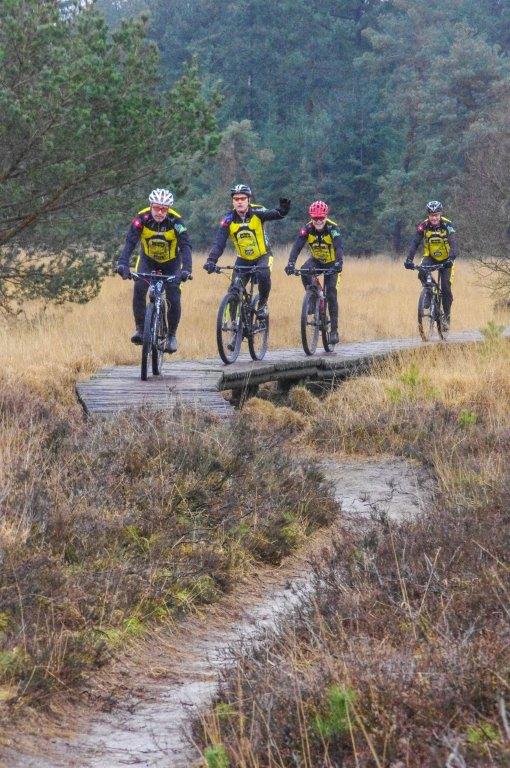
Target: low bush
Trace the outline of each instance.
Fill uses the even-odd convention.
[[[484,346],[472,351],[444,350],[382,367],[374,378],[349,382],[314,409],[307,403],[299,412],[314,413],[303,439],[325,449],[376,454],[389,451],[425,462],[437,478],[437,495],[419,518],[398,524],[384,520],[334,544],[327,563],[317,564],[315,593],[281,627],[275,638],[238,656],[236,667],[225,675],[217,701],[231,716],[218,718],[218,704],[195,729],[203,744],[221,744],[232,768],[250,765],[258,768],[388,766],[395,768],[502,766],[509,765],[510,593],[510,476],[507,459],[510,446],[510,355],[507,343],[490,351]],[[397,404],[387,390],[399,387],[402,395]]]
[[[279,563],[313,528],[328,523],[335,514],[335,503],[324,491],[317,470],[286,452],[284,428],[260,433],[255,418],[241,414],[231,423],[219,422],[198,411],[186,409],[164,412],[142,410],[120,415],[115,419],[83,421],[79,408],[51,405],[27,388],[3,386],[0,390],[0,416],[3,438],[0,450],[0,495],[2,507],[0,530],[0,711],[7,717],[17,705],[47,703],[56,690],[75,685],[89,669],[104,664],[126,641],[143,633],[151,622],[186,612],[195,605],[213,601],[256,562]]]

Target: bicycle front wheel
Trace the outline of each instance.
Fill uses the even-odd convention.
[[[231,364],[237,359],[241,346],[243,331],[243,326],[241,316],[241,301],[239,297],[228,294],[222,300],[220,304],[217,317],[216,332],[218,351],[222,361],[226,364]]]
[[[446,340],[448,335],[449,330],[449,326],[446,322],[444,311],[441,300],[437,305],[437,313],[436,320],[439,337],[443,340]]]
[[[434,334],[435,312],[435,300],[428,289],[423,288],[420,295],[418,305],[418,327],[420,335],[423,341],[427,341],[431,339]]]
[[[248,346],[250,354],[253,360],[262,360],[267,352],[269,331],[269,315],[267,312],[264,318],[257,318],[256,309],[259,298],[257,294],[252,300],[250,307],[250,314],[248,338]]]
[[[301,338],[304,351],[309,356],[314,354],[316,350],[320,331],[319,306],[319,300],[315,292],[308,290],[304,294],[301,316]]]
[[[322,337],[323,345],[326,352],[333,352],[335,345],[331,343],[330,339],[331,333],[331,323],[328,304],[327,299],[323,299],[324,303],[324,306],[320,316],[321,333]]]
[[[153,303],[148,303],[146,309],[144,323],[143,338],[141,360],[141,380],[146,382],[148,375],[148,357],[152,349],[153,331],[155,308]]]
[[[166,318],[165,320],[166,308],[162,302],[159,312],[156,312],[152,331],[152,371],[153,375],[160,375],[162,372],[164,351],[166,340]]]

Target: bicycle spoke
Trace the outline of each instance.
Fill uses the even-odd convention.
[[[166,341],[166,323],[165,319],[166,315],[166,306],[163,300],[159,310],[154,320],[153,340],[152,349],[152,371],[153,375],[160,375],[162,371],[164,350]]]
[[[420,295],[418,305],[418,326],[421,337],[423,341],[428,341],[433,336],[434,322],[435,324],[434,313],[434,297],[430,295],[430,290],[424,287]]]
[[[307,290],[303,299],[301,318],[301,336],[303,348],[307,355],[313,355],[316,350],[320,331],[319,308],[319,300],[317,296],[313,291]]]
[[[153,321],[155,308],[153,303],[148,303],[146,309],[145,314],[141,360],[141,378],[143,381],[147,381],[148,369],[148,361],[149,353],[152,348]]]
[[[217,317],[217,341],[218,349],[221,359],[227,364],[234,362],[239,353],[242,339],[243,329],[243,325],[241,317],[241,312],[240,301],[238,297],[227,294],[220,304]]]
[[[333,352],[335,345],[330,343],[331,323],[329,312],[329,308],[326,299],[325,304],[322,314],[321,312],[321,332],[323,344],[324,348],[326,352]]]
[[[255,360],[260,360],[264,357],[268,347],[269,325],[269,314],[266,314],[265,318],[257,318],[256,310],[259,298],[257,294],[252,300],[250,310],[250,314],[248,326],[248,345],[251,357]]]

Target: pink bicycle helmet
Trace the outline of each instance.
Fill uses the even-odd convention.
[[[319,219],[323,219],[327,217],[329,210],[329,206],[324,202],[320,200],[317,200],[310,205],[308,211],[311,218]]]

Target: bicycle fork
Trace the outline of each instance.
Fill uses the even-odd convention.
[[[165,339],[158,339],[159,319],[161,317],[162,307],[162,299],[161,295],[151,296],[151,300],[154,305],[153,321],[152,334],[152,341],[153,347],[159,349],[162,344],[164,348]]]

